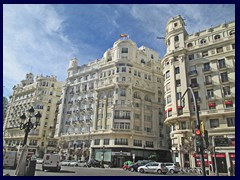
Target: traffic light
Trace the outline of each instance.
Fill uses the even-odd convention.
[[[205,144],[205,148],[208,148],[209,146],[208,133],[208,131],[206,130],[204,130],[204,138]]]
[[[199,147],[203,147],[203,141],[201,131],[200,129],[195,129],[196,146]]]

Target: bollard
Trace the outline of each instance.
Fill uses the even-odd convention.
[[[26,176],[35,176],[36,162],[36,160],[30,160],[27,168]]]

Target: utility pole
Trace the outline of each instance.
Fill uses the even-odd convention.
[[[184,93],[181,98],[181,102],[187,92],[190,91],[193,99],[194,103],[196,118],[196,126],[197,126],[195,130],[195,134],[199,135],[200,136],[197,142],[196,143],[197,146],[196,147],[200,155],[201,165],[202,172],[202,176],[206,176],[204,160],[204,155],[203,140],[201,134],[202,136],[200,129],[200,123],[199,112],[196,99],[192,89],[191,87],[188,87],[186,91]]]

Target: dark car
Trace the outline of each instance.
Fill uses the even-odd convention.
[[[101,167],[101,162],[94,159],[92,159],[88,161],[87,164],[88,167]]]
[[[133,171],[137,172],[138,167],[141,166],[142,166],[152,161],[150,160],[141,160],[137,161],[137,162],[133,164],[128,166],[128,170],[132,171],[133,173]]]

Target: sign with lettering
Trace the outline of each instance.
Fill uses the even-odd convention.
[[[230,142],[228,138],[215,138],[215,146],[229,146],[230,144]]]

